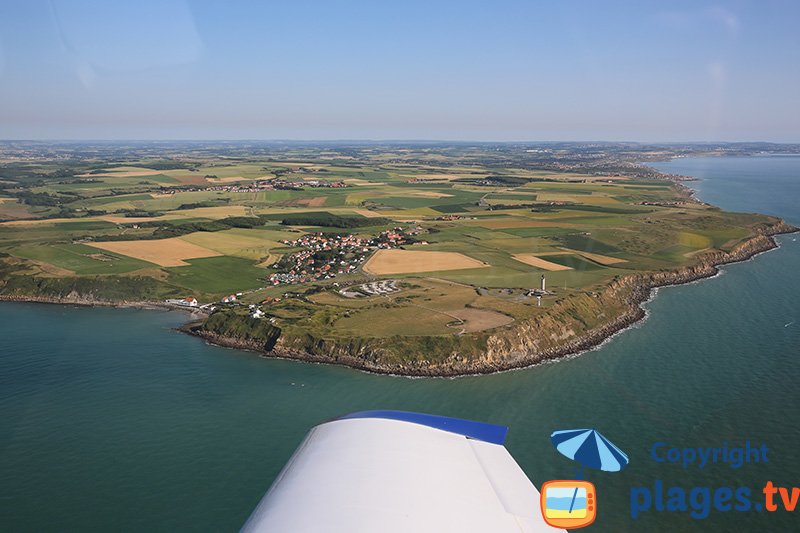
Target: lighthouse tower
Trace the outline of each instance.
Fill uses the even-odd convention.
[[[541,284],[540,288],[541,292],[546,292],[546,282],[544,273],[541,277]]]

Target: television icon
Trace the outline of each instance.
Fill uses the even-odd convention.
[[[541,497],[540,503],[543,517],[546,523],[551,526],[566,529],[573,529],[585,527],[593,523],[596,517],[596,494],[594,485],[590,482],[578,480],[552,480],[544,483],[540,491]]]

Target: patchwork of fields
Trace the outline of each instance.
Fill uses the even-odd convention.
[[[312,334],[319,338],[468,335],[512,326],[518,321],[544,314],[559,301],[597,290],[613,278],[633,272],[672,269],[689,263],[700,251],[729,250],[772,219],[755,215],[726,213],[692,200],[682,188],[664,180],[635,180],[618,176],[567,174],[518,168],[405,163],[399,153],[388,159],[378,152],[371,161],[344,161],[335,159],[230,161],[212,157],[192,165],[134,163],[75,169],[74,179],[32,180],[24,197],[0,197],[0,260],[4,277],[25,276],[44,279],[91,280],[95,287],[124,285],[123,278],[147,279],[147,289],[164,298],[195,296],[204,304],[241,291],[241,303],[258,305],[288,335]],[[396,279],[400,291],[353,299],[342,296],[338,290],[377,279]],[[323,235],[318,240],[351,238],[373,243],[361,250],[301,244],[303,235]],[[545,274],[549,291],[538,301],[530,295]],[[285,283],[279,280],[307,276],[318,272],[310,283]],[[390,236],[401,230],[414,238],[397,245]]]

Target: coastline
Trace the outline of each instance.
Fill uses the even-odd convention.
[[[492,348],[481,361],[464,361],[457,357],[452,357],[444,364],[415,365],[411,364],[385,364],[368,357],[357,357],[342,351],[334,355],[313,353],[284,347],[277,347],[270,351],[264,351],[258,341],[223,336],[199,330],[197,321],[185,325],[179,329],[218,346],[253,351],[265,357],[269,357],[345,366],[372,373],[410,377],[453,377],[497,373],[534,366],[542,363],[577,355],[600,345],[614,335],[640,322],[647,315],[642,305],[651,299],[658,288],[686,284],[718,275],[720,266],[749,260],[758,255],[779,247],[773,236],[798,232],[799,228],[790,225],[781,220],[757,235],[743,242],[730,252],[711,252],[698,257],[698,261],[694,264],[675,270],[625,276],[614,281],[608,289],[615,293],[628,293],[625,303],[625,311],[604,324],[548,349],[527,351],[510,348]]]
[[[651,299],[660,287],[688,284],[718,275],[720,266],[749,260],[758,255],[779,247],[773,236],[798,232],[799,228],[780,220],[727,253],[719,251],[698,255],[694,264],[675,270],[629,275],[614,280],[606,289],[615,297],[623,294],[625,310],[604,324],[545,349],[536,349],[538,341],[517,330],[518,342],[511,342],[496,335],[489,336],[491,347],[481,360],[467,361],[457,354],[452,354],[445,363],[399,364],[385,364],[372,357],[358,357],[341,350],[333,355],[324,353],[320,354],[279,346],[269,351],[263,350],[263,343],[256,340],[228,337],[201,330],[202,317],[208,316],[203,311],[169,305],[162,302],[138,301],[116,302],[83,297],[77,294],[70,294],[65,297],[33,297],[13,295],[0,295],[0,301],[40,303],[94,307],[130,308],[154,310],[176,310],[190,313],[190,320],[176,329],[218,346],[254,352],[265,357],[344,366],[371,373],[409,377],[454,377],[489,374],[520,369],[577,355],[600,346],[610,338],[640,322],[647,314],[642,305]]]
[[[326,353],[316,354],[301,350],[278,346],[270,351],[263,350],[263,344],[255,340],[224,336],[200,330],[199,326],[207,314],[200,310],[147,301],[124,301],[118,302],[89,298],[72,293],[64,297],[0,295],[0,301],[157,310],[182,311],[190,314],[190,320],[176,329],[218,346],[254,352],[265,357],[344,366],[371,373],[409,377],[453,377],[490,374],[525,368],[577,355],[597,347],[613,336],[641,321],[647,314],[642,305],[651,299],[659,288],[691,283],[718,275],[720,266],[745,261],[778,247],[774,235],[794,233],[800,229],[781,220],[727,252],[716,251],[698,255],[697,263],[675,270],[629,275],[613,280],[606,289],[615,295],[623,294],[625,310],[605,323],[545,349],[536,349],[537,341],[517,330],[518,342],[511,342],[496,335],[489,335],[489,344],[494,344],[480,360],[468,360],[454,353],[444,363],[396,364],[383,363],[372,357],[358,357],[341,350],[334,354]]]
[[[167,304],[162,302],[144,301],[121,301],[117,302],[83,297],[78,295],[69,295],[65,297],[25,296],[0,294],[0,302],[36,303],[71,306],[86,307],[98,307],[124,309],[158,310],[167,311],[180,311],[188,313],[192,316],[201,315],[208,316],[203,310],[189,308]]]

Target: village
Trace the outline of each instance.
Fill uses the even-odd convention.
[[[380,249],[390,249],[417,242],[414,238],[420,233],[420,229],[403,230],[402,226],[383,231],[376,237],[368,238],[348,234],[342,235],[337,234],[315,233],[305,235],[295,240],[284,240],[283,243],[289,246],[302,248],[302,250],[285,256],[272,267],[281,270],[268,277],[272,285],[303,283],[311,281],[332,279],[338,275],[351,273],[364,263],[371,252]]]
[[[163,187],[160,192],[163,194],[172,195],[179,193],[194,192],[202,191],[209,192],[242,193],[246,193],[277,190],[302,190],[306,187],[315,188],[344,188],[350,186],[342,180],[311,180],[291,181],[280,178],[273,178],[266,180],[258,180],[248,183],[237,183],[213,185],[202,187]],[[212,180],[217,177],[209,175],[204,178]]]
[[[361,237],[350,234],[309,233],[295,240],[283,240],[282,243],[302,250],[284,256],[273,268],[281,270],[270,275],[267,279],[268,283],[273,286],[295,284],[331,279],[339,275],[354,273],[366,261],[370,254],[378,250],[397,248],[404,245],[415,244],[426,245],[427,241],[415,239],[422,232],[418,226],[408,230],[401,227],[383,231],[375,237]],[[166,304],[183,308],[196,309],[212,313],[218,304],[239,305],[239,299],[245,294],[240,292],[224,296],[217,302],[202,304],[193,296],[182,298],[165,300]],[[364,294],[387,294],[399,290],[394,281],[363,285]],[[251,318],[264,318],[265,314],[258,305],[250,304],[249,309]],[[262,304],[278,302],[280,297],[266,299]]]

